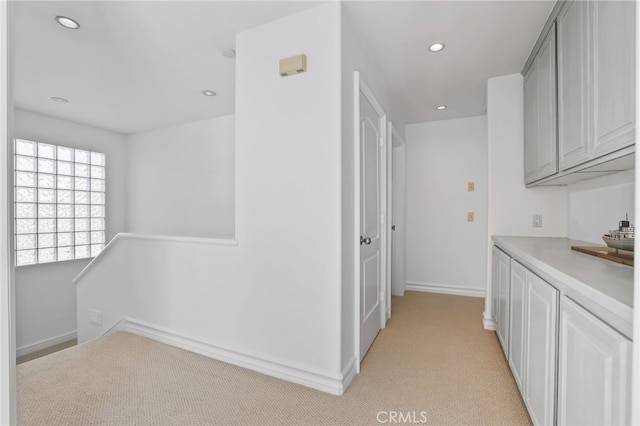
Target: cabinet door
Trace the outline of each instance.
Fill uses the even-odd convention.
[[[509,347],[509,332],[510,324],[509,319],[510,279],[510,257],[501,251],[498,250],[499,254],[498,261],[499,278],[498,283],[498,303],[497,334],[505,354],[508,359]]]
[[[594,40],[593,66],[594,80],[595,133],[593,157],[597,157],[631,145],[635,142],[635,43],[635,1],[598,1],[593,4]]]
[[[534,425],[550,425],[554,423],[555,409],[556,346],[557,332],[558,300],[558,291],[550,285],[529,271],[527,277],[526,318],[526,363],[524,383],[525,387],[524,398]]]
[[[556,87],[556,31],[554,25],[546,38],[537,56],[538,102],[538,121],[537,180],[555,174],[558,170],[556,107],[557,102]]]
[[[538,130],[538,83],[537,60],[536,58],[524,78],[524,145],[525,167],[525,184],[533,182],[538,179],[538,145],[539,141]]]
[[[525,350],[526,289],[527,269],[512,259],[511,264],[510,301],[509,305],[510,313],[509,346],[508,359],[516,382],[522,394],[524,395],[524,386]]]
[[[557,144],[556,132],[557,128],[556,121],[556,45],[555,26],[553,26],[547,36],[530,68],[524,78],[524,132],[525,154],[525,183],[531,183],[537,180],[553,175],[558,171]]]
[[[631,342],[568,298],[562,297],[560,304],[560,328],[558,398],[558,424],[569,425],[620,425],[629,423],[631,366],[630,365]]]
[[[557,73],[558,85],[558,121],[559,169],[563,171],[588,160],[589,154],[588,149],[590,133],[589,128],[589,76],[588,49],[589,45],[588,12],[591,6],[589,2],[583,1],[573,1],[568,3],[560,13],[556,22],[557,31],[558,61]]]

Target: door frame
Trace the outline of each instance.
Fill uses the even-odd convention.
[[[388,127],[388,137],[391,153],[389,156],[390,170],[389,198],[390,206],[390,224],[397,226],[396,230],[391,230],[390,244],[389,288],[388,287],[389,307],[389,318],[390,314],[391,297],[394,288],[392,272],[394,270],[402,271],[401,276],[401,292],[396,292],[396,295],[404,295],[405,289],[405,257],[406,219],[405,215],[406,185],[406,169],[405,165],[406,153],[406,144],[404,138],[402,137],[393,123],[389,120]],[[403,187],[401,192],[397,190],[398,184],[393,184],[393,176],[399,175],[403,181]],[[402,150],[403,156],[403,161],[397,165],[395,151]],[[391,241],[395,238],[397,245],[395,250],[391,250]],[[399,217],[395,217],[398,213]]]
[[[640,424],[640,308],[640,290],[640,265],[634,265],[634,299],[633,322],[634,326],[633,331],[632,372],[631,411],[631,424]],[[636,2],[635,13],[636,32],[635,36],[636,38],[635,49],[636,81],[640,81],[640,5]],[[640,173],[635,173],[635,222],[637,225],[640,218]],[[636,133],[637,127],[640,122],[640,84],[636,83],[635,104],[635,111]],[[640,169],[640,157],[636,152],[635,159],[635,165],[636,169]]]
[[[388,279],[387,281],[390,242],[389,235],[388,219],[390,210],[390,204],[388,199],[389,179],[388,167],[389,141],[387,135],[387,115],[384,109],[375,96],[373,92],[363,79],[358,71],[354,71],[354,166],[354,233],[353,238],[354,262],[354,288],[355,292],[354,303],[354,351],[356,359],[356,372],[359,373],[361,360],[360,353],[360,323],[361,319],[360,302],[360,254],[361,207],[360,162],[360,92],[364,95],[380,118],[381,137],[383,138],[380,145],[380,180],[381,230],[380,254],[381,258],[381,272],[380,301],[382,306],[380,318],[380,329],[385,328]]]
[[[0,1],[0,85],[1,91],[4,95],[0,98],[0,163],[6,167],[5,173],[0,174],[0,209],[3,213],[3,218],[0,222],[0,424],[16,424],[15,339],[15,331],[13,267],[13,237],[12,232],[13,202],[13,142],[12,129],[13,109],[11,79],[10,24],[9,15],[11,11],[10,2]]]

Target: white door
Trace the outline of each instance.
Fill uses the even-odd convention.
[[[381,164],[382,118],[363,94],[360,93],[360,208],[361,215],[360,220],[360,359],[362,360],[381,328],[381,323],[383,304],[381,300],[382,268],[381,243],[381,178],[380,174]]]

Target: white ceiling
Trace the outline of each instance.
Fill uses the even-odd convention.
[[[551,11],[555,1],[416,1],[350,2],[344,7],[371,50],[379,68],[396,97],[405,123],[411,123],[483,115],[486,107],[486,83],[488,78],[522,72],[521,71]],[[436,41],[445,43],[445,49],[436,53],[428,52],[428,46]],[[442,104],[449,106],[445,111],[437,111],[435,107]]]
[[[17,107],[125,134],[234,113],[235,61],[221,56],[222,48],[235,48],[235,33],[314,6],[319,2],[299,1],[241,1],[159,2],[137,1],[42,2],[18,1],[13,3],[12,17],[13,29],[14,99]],[[480,115],[485,111],[487,78],[520,71],[553,5],[547,1],[415,1],[409,2],[393,1],[375,2],[345,2],[345,11],[358,30],[385,78],[407,123]],[[54,21],[56,15],[70,16],[81,23],[80,30],[66,30]],[[446,49],[435,54],[426,51],[432,41],[444,41]],[[205,89],[216,91],[218,96],[210,98],[200,94]],[[62,104],[51,101],[52,96],[67,98],[71,102]],[[443,112],[436,111],[435,106],[444,103],[450,107]]]

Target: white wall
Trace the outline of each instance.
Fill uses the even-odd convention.
[[[127,153],[129,161],[127,206],[128,228],[130,232],[149,234],[209,237],[233,236],[235,231],[235,189],[234,182],[235,118],[232,115],[127,135]]]
[[[365,46],[360,39],[343,7],[341,25],[341,68],[342,90],[341,112],[342,122],[342,169],[341,173],[342,209],[342,323],[341,364],[345,369],[359,353],[359,346],[355,345],[355,324],[357,320],[355,309],[355,270],[359,256],[359,246],[353,242],[356,234],[355,225],[355,184],[354,167],[354,71],[359,71],[361,79],[365,81],[387,113],[387,119],[393,121],[401,132],[405,124],[398,121],[394,115],[395,109],[391,94],[375,63],[369,57]]]
[[[622,172],[580,182],[568,185],[569,201],[569,222],[568,237],[574,239],[585,241],[599,245],[603,245],[602,235],[612,229],[617,229],[618,222],[624,219],[626,213],[633,224],[635,215],[635,170]]]
[[[76,290],[71,281],[90,260],[84,259],[49,264],[22,266],[15,269],[16,308],[16,342],[19,355],[40,348],[39,342],[44,346],[57,342],[56,338],[64,339],[76,331]],[[19,109],[15,110],[14,137],[102,152],[106,154],[106,189],[107,201],[106,220],[108,241],[117,233],[126,231],[125,203],[127,157],[125,153],[124,136],[119,134],[58,119]]]
[[[488,79],[487,97],[488,151],[488,198],[489,214],[488,219],[489,235],[508,235],[565,237],[567,233],[567,192],[565,187],[535,187],[527,189],[524,184],[523,99],[523,77],[519,74]],[[543,214],[543,226],[537,229],[532,226],[533,214]]]
[[[340,4],[330,3],[246,31],[237,35],[236,98],[236,247],[223,247],[204,243],[146,240],[134,241],[122,262],[130,271],[131,286],[113,286],[129,293],[117,299],[99,297],[95,294],[120,278],[120,268],[110,264],[117,253],[108,254],[79,283],[79,335],[96,336],[112,325],[105,322],[103,329],[87,324],[87,309],[100,309],[107,317],[127,306],[127,315],[194,338],[207,345],[224,348],[236,354],[237,358],[248,357],[317,381],[328,381],[335,385],[330,391],[341,392],[342,371],[340,362],[341,332],[341,232]],[[308,58],[308,73],[283,78],[278,73],[278,60],[304,52]]]
[[[490,239],[492,235],[505,235],[567,237],[567,229],[568,196],[566,187],[543,187],[525,188],[524,183],[523,76],[518,74],[489,78],[487,85],[488,172],[488,246],[492,244]],[[490,321],[491,303],[490,283],[491,279],[491,250],[487,258],[487,294],[485,308],[485,321]],[[532,228],[533,214],[541,214],[543,218],[543,226],[539,228]]]
[[[484,295],[485,289],[487,238],[487,121],[486,116],[475,117],[406,125],[406,179],[407,185],[406,208],[407,231],[406,242],[406,273],[407,289],[471,295]],[[475,192],[468,192],[466,184],[472,180],[475,184]],[[474,222],[467,222],[467,212],[474,212]]]
[[[238,310],[254,313],[241,322],[244,329],[238,329],[247,347],[302,366],[333,373],[340,372],[340,208],[340,4],[331,3],[269,23],[237,35],[236,109],[237,207],[236,235],[242,251],[243,278],[238,284],[246,287],[238,297]],[[283,78],[277,73],[279,60],[300,53],[308,55],[308,69],[306,73]]]

